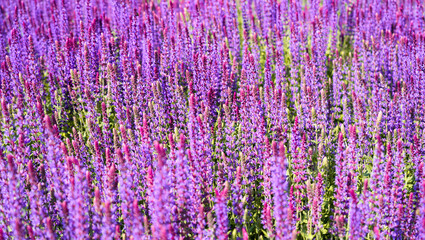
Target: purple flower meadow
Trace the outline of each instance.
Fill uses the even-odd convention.
[[[177,239],[233,239],[425,239],[425,2],[421,0],[44,0],[0,0],[0,239]]]

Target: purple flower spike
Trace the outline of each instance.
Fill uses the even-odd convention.
[[[217,222],[216,237],[221,240],[229,239],[228,238],[228,218],[227,199],[227,195],[228,191],[227,186],[221,191],[215,190],[216,196],[215,204],[214,209],[216,213],[217,218]]]

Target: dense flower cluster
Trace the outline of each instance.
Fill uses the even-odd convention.
[[[424,174],[425,132],[425,2],[419,0],[95,0],[0,0],[0,128],[0,239],[291,239],[425,239],[425,178]]]

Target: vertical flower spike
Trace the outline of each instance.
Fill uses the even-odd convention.
[[[114,224],[111,208],[111,202],[107,201],[104,204],[102,213],[103,211],[102,225],[101,232],[102,236],[113,236],[114,231],[114,227],[113,222]]]
[[[118,185],[116,169],[114,164],[113,164],[109,167],[108,174],[106,185],[105,201],[110,203],[109,204],[108,206],[105,202],[105,205],[103,209],[103,216],[102,223],[104,224],[102,227],[102,234],[103,236],[105,231],[106,232],[112,234],[114,230],[112,229],[114,228],[113,223],[117,220],[116,209],[117,208],[114,204],[117,200],[118,195],[117,190],[117,185]],[[109,225],[105,225],[105,220],[108,224]]]
[[[273,215],[275,219],[276,223],[276,239],[290,239],[291,233],[293,229],[292,220],[292,212],[290,209],[288,194],[288,183],[286,173],[286,166],[287,164],[285,154],[285,149],[284,144],[282,141],[279,145],[279,154],[277,154],[277,147],[275,142],[274,145],[275,152],[273,159],[272,178],[273,200],[274,206],[273,210]]]
[[[243,197],[244,195],[242,187],[242,183],[243,179],[242,178],[241,168],[239,165],[236,170],[236,174],[233,186],[232,187],[232,195],[231,197],[233,205],[233,213],[235,216],[235,224],[239,226],[238,228],[241,229],[244,221],[243,217],[244,213],[243,204],[244,206],[244,201],[245,201]]]
[[[372,189],[375,193],[375,195],[379,195],[383,193],[382,192],[383,178],[382,173],[384,166],[383,167],[384,161],[384,152],[380,135],[376,135],[376,139],[377,141],[375,147],[375,151],[373,161],[373,166],[371,174],[371,187]]]
[[[424,1],[334,0],[203,0],[199,1],[167,0],[87,0],[23,1],[3,0],[0,7],[0,239],[204,239],[295,238],[402,239],[423,238],[423,195],[425,139],[425,46]]]
[[[43,204],[44,196],[40,193],[39,188],[37,177],[32,161],[30,160],[27,165],[29,181],[30,181],[30,187],[31,189],[29,194],[29,202],[32,210],[30,216],[33,227],[28,226],[31,230],[32,234],[32,238],[38,237],[42,236],[42,221],[45,216],[45,210]]]
[[[145,236],[143,224],[143,217],[138,205],[138,203],[136,199],[133,200],[132,208],[133,206],[132,213],[132,221],[133,224],[132,229],[132,235],[133,239],[139,239]]]
[[[52,240],[56,239],[56,236],[54,232],[53,225],[52,221],[51,221],[50,217],[47,217],[45,220],[45,225],[46,227],[45,232],[47,239]]]
[[[321,213],[323,201],[324,188],[322,174],[319,172],[316,179],[316,183],[314,189],[314,196],[312,200],[312,210],[311,208],[312,214],[312,225],[316,227],[316,230],[321,228]]]
[[[354,125],[350,125],[349,128],[349,136],[350,134],[349,140],[349,144],[347,148],[347,157],[348,171],[350,172],[352,179],[353,182],[349,188],[356,189],[357,177],[358,173],[357,172],[358,168],[357,163],[358,165],[358,160],[357,153],[358,155],[357,146],[357,141],[356,126]]]
[[[264,190],[265,200],[264,202],[270,204],[271,202],[271,178],[272,166],[273,162],[272,159],[276,153],[274,150],[272,154],[272,152],[270,146],[269,139],[265,136],[264,141],[265,147],[264,156],[266,160],[265,161],[263,168],[263,186]],[[273,148],[277,147],[275,142],[273,142],[273,143]]]
[[[346,216],[348,207],[347,201],[348,197],[349,177],[347,170],[347,166],[345,156],[345,152],[343,142],[344,137],[341,131],[338,136],[338,144],[337,155],[335,159],[335,174],[336,172],[335,179],[336,188],[335,191],[335,196],[336,200],[335,205],[335,215],[338,221],[336,223],[339,233],[342,234],[344,225],[344,216]]]
[[[425,182],[424,178],[421,179],[420,190],[419,202],[418,206],[419,214],[417,217],[416,224],[416,229],[418,232],[418,237],[421,238],[425,238]]]
[[[273,237],[274,235],[274,231],[273,226],[271,213],[270,206],[266,203],[265,202],[262,213],[263,219],[263,223],[264,227],[267,231],[269,237]]]
[[[11,223],[11,234],[14,238],[19,239],[23,239],[25,235],[25,231],[22,225],[22,216],[24,207],[22,197],[24,193],[22,186],[21,178],[18,172],[18,167],[15,162],[16,160],[15,156],[11,154],[6,156],[7,162],[7,172],[3,173],[6,175],[5,180],[5,188],[8,189],[7,193],[9,197],[9,201],[10,207],[3,210]]]
[[[150,214],[152,217],[152,234],[154,238],[159,239],[167,239],[172,238],[175,232],[171,223],[171,210],[174,206],[171,198],[170,185],[170,174],[168,166],[166,160],[166,155],[165,150],[159,142],[154,142],[154,146],[158,155],[157,157],[158,161],[157,168],[153,181],[152,192],[152,196],[150,204]],[[164,231],[166,234],[164,237]]]
[[[227,199],[227,195],[228,193],[227,184],[222,191],[220,191],[216,189],[215,192],[216,196],[214,209],[217,217],[217,221],[216,234],[217,239],[223,240],[228,239],[228,233],[227,235],[228,229],[228,218]]]
[[[101,219],[102,213],[101,204],[101,194],[98,187],[97,186],[94,190],[93,209],[93,218],[92,216],[93,222],[93,232],[94,238],[99,238],[101,235]]]
[[[362,235],[362,228],[361,224],[362,220],[362,213],[358,206],[358,201],[356,195],[356,194],[353,189],[349,189],[350,198],[350,202],[349,217],[348,221],[349,227],[349,239],[358,239],[366,237]]]
[[[9,112],[8,105],[5,98],[3,96],[1,99],[1,103],[3,118],[6,123],[9,121]]]
[[[303,206],[303,199],[305,196],[304,189],[305,191],[305,181],[307,180],[306,176],[306,172],[305,170],[307,166],[306,145],[306,136],[307,135],[303,134],[300,147],[296,150],[295,151],[295,155],[297,156],[293,161],[294,183],[295,193],[296,209],[297,213],[301,211]]]
[[[134,197],[133,185],[133,181],[131,173],[131,159],[129,150],[127,144],[123,143],[123,150],[117,149],[117,154],[119,161],[118,169],[120,173],[118,179],[118,186],[119,186],[118,190],[121,201],[121,211],[123,218],[124,223],[126,227],[125,226],[125,231],[130,235],[132,235],[132,228],[131,230],[132,223],[132,219],[131,214],[132,204]],[[123,156],[122,151],[124,154]]]
[[[393,182],[391,192],[390,202],[391,220],[391,227],[394,229],[392,235],[398,237],[402,237],[403,233],[402,232],[402,217],[401,219],[402,213],[399,211],[402,211],[399,206],[404,204],[405,200],[405,190],[403,189],[404,183],[404,177],[403,170],[405,169],[404,158],[403,143],[400,138],[397,142],[397,150],[394,157],[393,169]]]
[[[190,226],[191,226],[190,222],[192,221],[191,216],[195,215],[191,212],[194,207],[194,203],[190,194],[191,184],[192,184],[189,178],[191,176],[190,171],[188,159],[186,155],[186,140],[185,135],[181,134],[178,146],[177,157],[175,163],[175,189],[177,212],[177,216],[174,216],[178,221],[177,225],[179,226],[178,235],[183,236],[189,234],[191,231]]]

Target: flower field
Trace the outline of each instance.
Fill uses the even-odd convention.
[[[421,0],[0,0],[0,239],[153,239],[244,239],[425,239],[425,2]]]

